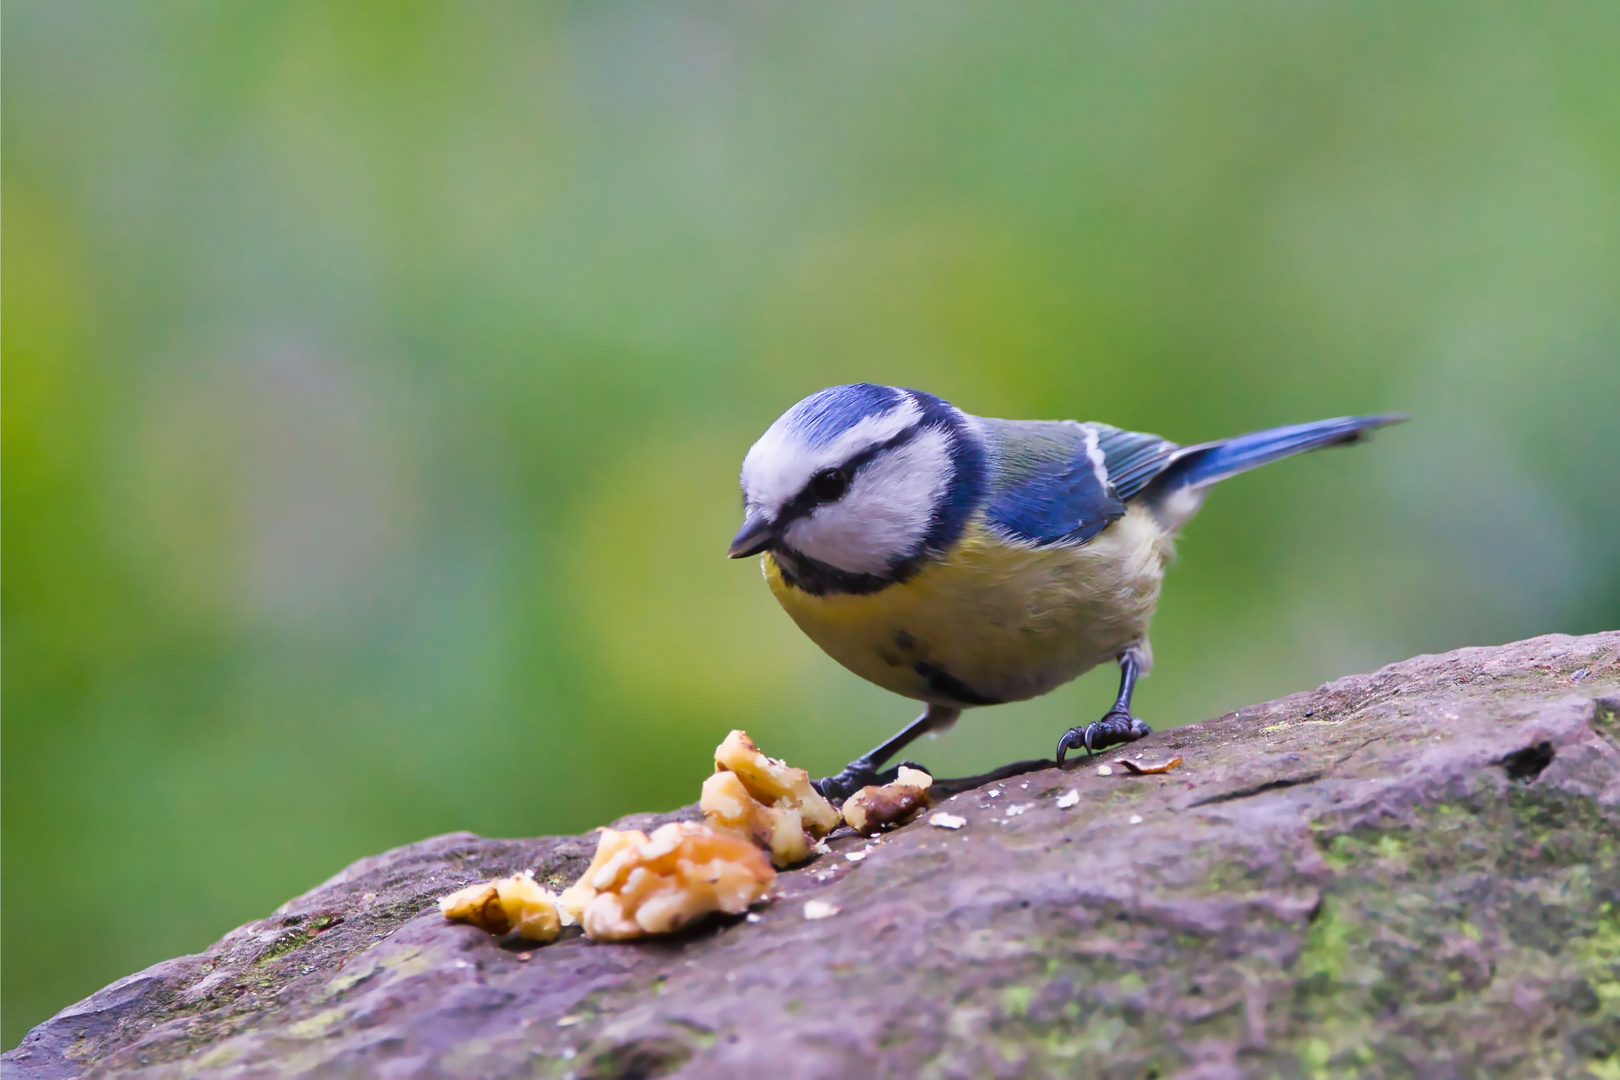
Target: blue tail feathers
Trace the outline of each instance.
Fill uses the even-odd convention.
[[[1359,442],[1375,429],[1402,422],[1409,418],[1398,413],[1368,416],[1345,417],[1264,430],[1201,445],[1182,448],[1174,453],[1172,461],[1149,485],[1151,497],[1162,497],[1180,489],[1206,486],[1253,468],[1296,454],[1324,447]]]

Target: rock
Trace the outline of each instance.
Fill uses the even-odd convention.
[[[120,981],[43,1023],[3,1059],[7,1079],[83,1076],[300,1075],[661,1077],[1044,1076],[1048,1077],[1620,1076],[1620,632],[1428,655],[1155,737],[1126,751],[1185,759],[1167,775],[1101,774],[1085,759],[976,786],[941,782],[936,810],[967,819],[959,830],[930,827],[927,816],[877,840],[834,836],[832,853],[780,876],[780,898],[759,912],[664,941],[603,946],[576,936],[527,953],[440,917],[433,901],[470,881],[532,869],[541,883],[566,884],[589,860],[590,837],[493,840],[450,834],[369,858],[196,956],[177,958]],[[837,908],[835,916],[806,920],[810,900]],[[692,811],[619,823],[644,828]]]

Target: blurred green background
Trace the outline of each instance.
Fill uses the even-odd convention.
[[[212,941],[363,855],[453,829],[505,836],[583,830],[623,813],[690,802],[725,731],[745,726],[768,751],[825,773],[911,718],[911,706],[845,674],[797,633],[750,566],[723,558],[740,513],[735,470],[753,437],[803,394],[838,381],[918,385],[984,415],[1099,418],[1189,441],[1348,412],[1402,408],[1418,418],[1361,448],[1296,459],[1225,484],[1190,530],[1155,628],[1158,668],[1137,699],[1153,724],[1178,725],[1423,651],[1620,626],[1620,4],[1407,3],[694,5],[33,3],[6,4],[3,88],[4,1040],[113,978]],[[1063,727],[1101,713],[1114,686],[1104,671],[1037,702],[978,713],[917,756],[952,773],[1049,753]]]

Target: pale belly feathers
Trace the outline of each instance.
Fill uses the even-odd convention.
[[[1083,547],[1037,547],[1006,541],[975,523],[943,560],[926,565],[906,581],[869,594],[813,596],[787,584],[770,554],[762,558],[763,572],[775,596],[805,634],[837,661],[862,677],[893,692],[919,700],[961,706],[1017,701],[1044,694],[1144,640],[1158,599],[1165,566],[1173,553],[1171,532],[1142,508],[1136,507]]]

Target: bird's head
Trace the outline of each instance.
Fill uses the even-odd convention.
[[[739,558],[771,550],[790,576],[815,579],[825,586],[814,591],[867,591],[902,577],[930,552],[945,550],[958,537],[984,486],[984,452],[970,417],[938,398],[912,390],[867,384],[830,387],[800,401],[774,422],[747,453],[740,473],[746,519],[730,546],[730,557]]]

